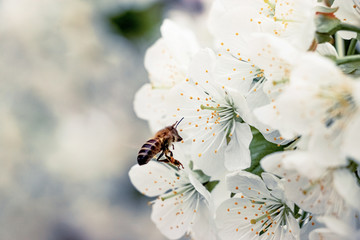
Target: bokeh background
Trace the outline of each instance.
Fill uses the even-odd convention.
[[[151,208],[146,204],[150,199],[139,194],[132,186],[128,178],[128,169],[135,164],[139,148],[151,135],[147,122],[137,118],[133,110],[134,93],[149,79],[142,63],[146,49],[160,37],[159,28],[164,18],[170,18],[196,29],[200,34],[200,43],[208,41],[205,31],[205,17],[210,1],[192,0],[17,0],[0,0],[0,240],[103,240],[164,239],[150,219]]]

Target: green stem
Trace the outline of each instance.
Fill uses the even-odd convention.
[[[347,168],[352,172],[356,172],[358,167],[358,164],[354,161],[350,160],[348,165]]]
[[[339,57],[344,57],[344,44],[343,40],[339,34],[340,33],[336,33],[335,36],[336,43],[335,41],[336,48],[338,52]]]
[[[359,62],[360,60],[360,55],[353,55],[349,56],[343,57],[336,59],[336,64],[339,65],[349,63],[355,62]]]
[[[340,23],[342,24],[339,24],[339,29],[337,30],[342,30],[351,31],[355,32],[360,33],[360,28],[356,26],[344,23]]]
[[[352,55],[355,53],[355,48],[357,43],[357,39],[355,38],[353,38],[350,43],[347,53],[347,56]]]

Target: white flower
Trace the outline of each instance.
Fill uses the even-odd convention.
[[[240,36],[245,38],[253,33],[257,33],[261,32],[285,39],[298,48],[305,51],[309,48],[314,39],[315,29],[315,25],[314,21],[316,1],[310,0],[303,1],[299,0],[244,0],[240,1],[224,0],[215,1],[210,15],[209,26],[216,38],[222,41],[234,39]],[[230,48],[236,47],[236,45],[229,45]]]
[[[184,164],[185,169],[179,171],[167,164],[161,163],[155,161],[151,161],[147,164],[142,166],[136,165],[131,168],[129,172],[130,179],[134,186],[143,194],[150,197],[159,197],[151,203],[153,208],[151,218],[161,232],[168,238],[175,239],[179,238],[185,234],[193,232],[199,234],[197,231],[207,232],[209,239],[216,239],[216,229],[213,225],[213,217],[212,210],[213,206],[210,194],[202,184],[209,180],[209,177],[193,172]]]
[[[265,85],[264,90],[271,100],[276,97],[279,91],[282,91],[283,84],[288,82],[292,70],[297,63],[297,59],[300,58],[303,53],[299,51],[286,41],[267,34],[252,34],[250,38],[249,35],[245,38],[238,36],[230,42],[224,41],[220,43],[220,48],[221,52],[218,54],[216,66],[216,75],[220,81],[230,87],[247,91],[247,87],[252,84],[254,79]],[[256,88],[251,90],[257,90]]]
[[[334,13],[337,18],[343,22],[349,24],[356,26],[360,26],[360,4],[359,0],[346,0],[348,1],[340,0],[335,0],[332,5],[332,9],[338,7],[339,9]],[[357,37],[355,32],[345,31],[339,31],[340,36],[345,39],[349,39]]]
[[[253,76],[243,80],[241,76],[249,65],[237,59],[232,60],[231,57],[216,56],[210,49],[200,51],[194,57],[189,70],[189,78],[182,84],[176,86],[167,101],[168,111],[173,113],[174,118],[185,117],[179,129],[184,139],[192,142],[194,163],[206,173],[213,176],[222,174],[226,171],[244,169],[250,166],[250,156],[249,145],[252,139],[250,125],[258,129],[264,136],[268,140],[282,144],[285,140],[279,136],[278,132],[263,124],[254,117],[252,110],[271,102],[268,97],[263,91],[263,78],[257,79]],[[232,69],[228,69],[228,75],[224,72],[231,61],[233,61]],[[230,73],[239,71],[239,73]]]
[[[228,175],[227,181],[229,190],[240,195],[241,197],[236,196],[226,201],[217,209],[216,216],[216,220],[219,230],[219,234],[222,238],[227,240],[236,239],[299,239],[299,225],[293,215],[293,203],[289,202],[284,196],[282,186],[279,179],[271,174],[263,173],[262,176],[263,180],[259,177],[250,173],[244,172],[238,172]]]
[[[359,162],[360,156],[360,151],[355,145],[355,136],[360,130],[360,114],[359,110],[360,96],[360,83],[344,75],[330,60],[315,54],[308,54],[301,58],[298,66],[292,71],[289,84],[274,102],[255,110],[255,115],[263,122],[280,131],[283,136],[287,138],[291,138],[300,135],[314,135],[318,131],[322,131],[326,132],[325,137],[341,145],[343,153],[354,158]],[[326,127],[326,131],[322,130]]]
[[[195,35],[189,30],[178,25],[174,22],[166,18],[163,23],[160,30],[161,30],[162,37],[152,46],[147,50],[144,61],[146,70],[148,71],[150,81],[153,87],[158,87],[162,88],[171,87],[184,80],[186,76],[192,56],[200,49]]]
[[[164,126],[162,121],[167,115],[164,106],[168,92],[174,86],[185,79],[187,74],[190,61],[193,55],[198,51],[199,47],[196,38],[192,32],[184,28],[169,20],[165,20],[161,27],[161,31],[162,37],[152,46],[147,51],[145,57],[145,67],[149,75],[150,83],[143,86],[135,95],[134,106],[135,111],[138,117],[148,120],[152,129],[155,132]]]
[[[169,111],[175,111],[174,118],[184,117],[183,122],[179,126],[179,130],[185,141],[191,141],[193,149],[193,157],[195,165],[202,169],[206,174],[221,176],[225,170],[243,169],[249,167],[251,161],[249,147],[252,137],[250,127],[246,122],[251,113],[244,97],[241,92],[226,90],[225,86],[222,86],[215,83],[213,73],[215,55],[209,50],[201,50],[194,58],[190,71],[190,78],[184,83],[176,87],[172,93],[172,99],[168,101],[169,107]]]
[[[288,152],[274,153],[261,160],[261,165],[264,170],[277,175],[283,178],[286,196],[293,201],[302,209],[314,214],[331,214],[335,216],[341,215],[343,211],[350,207],[355,208],[360,208],[358,201],[360,197],[360,187],[357,185],[355,177],[347,170],[339,167],[323,168],[316,163],[318,159],[325,156],[317,155],[310,151],[286,151]],[[327,161],[326,158],[322,161]]]

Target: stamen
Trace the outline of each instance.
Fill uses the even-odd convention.
[[[255,219],[251,219],[250,222],[251,224],[255,224],[260,221],[266,218],[271,219],[271,214],[277,211],[277,209],[272,209],[274,210],[268,211],[263,215]]]
[[[192,186],[185,187],[180,191],[173,191],[168,194],[163,196],[162,198],[161,196],[161,200],[163,201],[170,198],[174,197],[178,195],[181,195],[185,193],[190,190],[192,190],[193,186],[191,185]]]

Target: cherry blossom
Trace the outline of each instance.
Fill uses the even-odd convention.
[[[212,222],[212,200],[210,194],[202,184],[210,179],[204,175],[200,175],[186,167],[185,170],[180,171],[173,167],[167,164],[154,161],[150,161],[149,163],[143,166],[136,165],[131,168],[129,172],[130,180],[138,191],[147,196],[152,197],[157,197],[157,199],[151,202],[153,210],[151,216],[152,220],[163,234],[170,239],[177,239],[184,235],[193,232],[199,234],[197,231],[206,232],[209,239],[216,239],[216,228],[211,226]]]
[[[229,190],[237,194],[234,198],[229,199],[222,204],[217,210],[217,216],[216,218],[219,229],[219,235],[224,239],[299,239],[300,229],[298,224],[294,216],[294,207],[293,203],[285,198],[282,185],[279,179],[273,175],[266,173],[262,174],[263,179],[250,173],[244,172],[237,172],[228,175],[227,181]]]

